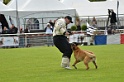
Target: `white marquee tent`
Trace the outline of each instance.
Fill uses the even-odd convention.
[[[17,1],[18,5],[18,11],[19,17],[20,19],[33,18],[48,18],[57,17],[55,18],[59,17],[63,17],[68,15],[72,16],[76,16],[77,12],[76,14],[76,9],[72,8],[70,8],[57,0],[52,0],[52,2],[49,1],[51,0],[25,0],[27,1],[23,0],[17,0],[18,2]],[[8,7],[10,7],[14,9],[16,9],[16,0],[12,0],[8,5]],[[15,17],[16,17],[16,16],[15,12],[14,14],[10,14],[10,16]],[[22,20],[20,21],[21,23],[22,25]]]

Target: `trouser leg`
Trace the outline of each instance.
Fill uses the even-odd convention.
[[[56,37],[58,38],[53,38],[53,40],[55,45],[59,50],[59,51],[63,53],[63,54],[62,58],[63,57],[67,56],[70,60],[72,52],[71,46],[65,37]]]
[[[65,37],[57,37],[55,38],[54,36],[53,40],[55,45],[60,51],[61,52],[63,53],[61,66],[64,67],[66,67],[70,65],[70,60],[72,52],[71,46]]]

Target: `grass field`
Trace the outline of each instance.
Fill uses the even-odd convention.
[[[124,82],[124,45],[105,45],[101,46],[81,46],[82,49],[86,50],[90,50],[94,52],[96,54],[97,58],[98,69],[96,70],[92,63],[90,63],[90,68],[87,72],[87,69],[86,71],[83,62],[77,64],[78,69],[76,71],[72,66],[72,70],[67,70],[60,67],[61,59],[61,53],[54,47],[45,47],[27,48],[8,49],[0,49],[0,82]],[[72,54],[71,65],[72,65],[74,61],[74,58]]]

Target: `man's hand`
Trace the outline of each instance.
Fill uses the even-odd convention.
[[[75,34],[73,32],[69,31],[68,31],[64,34],[66,35],[70,35]]]
[[[70,35],[70,33],[68,32],[66,32],[65,35]]]

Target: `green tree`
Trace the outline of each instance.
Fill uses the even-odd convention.
[[[8,4],[11,0],[3,0],[4,5],[5,4]]]
[[[90,2],[101,1],[107,1],[105,0],[89,0]]]

